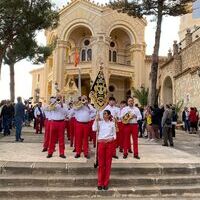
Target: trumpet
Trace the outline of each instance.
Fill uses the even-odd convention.
[[[122,118],[122,123],[124,124],[128,124],[131,119],[132,119],[131,113],[129,112],[125,114]]]

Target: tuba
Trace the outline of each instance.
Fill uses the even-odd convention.
[[[122,123],[124,124],[128,124],[132,117],[130,113],[130,112],[126,113],[122,118]]]

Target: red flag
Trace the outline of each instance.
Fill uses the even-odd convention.
[[[79,53],[76,47],[74,58],[74,64],[76,68],[77,66],[78,65],[80,61],[79,57]]]

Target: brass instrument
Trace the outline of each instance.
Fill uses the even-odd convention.
[[[74,103],[73,107],[78,110],[79,109],[83,107],[84,106],[83,102],[79,100],[79,101],[74,102]]]
[[[125,114],[122,118],[122,123],[124,124],[128,124],[131,119],[132,119],[131,113],[129,112]]]

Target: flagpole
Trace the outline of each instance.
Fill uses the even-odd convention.
[[[83,95],[81,93],[81,70],[79,65],[78,68],[78,74],[79,72],[78,77],[78,82],[79,96]]]

